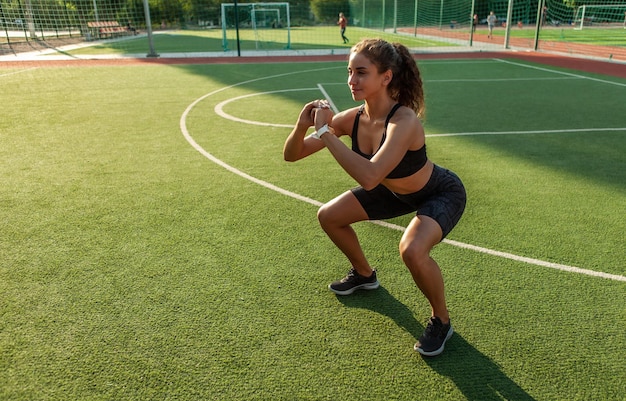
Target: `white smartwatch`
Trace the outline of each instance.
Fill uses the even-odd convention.
[[[318,130],[310,135],[310,136],[315,138],[319,140],[321,140],[321,136],[326,133],[331,131],[331,128],[327,125],[329,124],[325,124]]]

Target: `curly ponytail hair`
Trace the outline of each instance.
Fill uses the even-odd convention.
[[[351,52],[362,54],[368,58],[372,63],[376,65],[379,73],[383,73],[388,70],[392,70],[393,76],[388,88],[391,97],[399,103],[414,110],[418,116],[423,117],[425,110],[423,86],[421,76],[415,61],[406,47],[399,43],[390,43],[380,39],[364,39],[352,47]]]

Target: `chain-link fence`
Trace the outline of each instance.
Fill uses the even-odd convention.
[[[376,36],[403,43],[414,50],[443,51],[496,49],[509,48],[534,49],[626,61],[626,0],[610,0],[581,2],[554,0],[301,0],[286,2],[226,2],[191,0],[0,0],[0,54],[17,54],[25,52],[60,52],[82,56],[102,54],[143,57],[147,55],[191,53],[206,56],[266,54],[286,50],[295,54],[326,53],[345,51],[360,38]],[[343,13],[347,20],[346,35],[350,40],[345,44],[339,32],[338,13]],[[492,10],[497,18],[492,35],[488,35],[487,16]]]

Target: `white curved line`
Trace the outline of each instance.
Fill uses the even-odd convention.
[[[521,256],[509,253],[494,250],[465,243],[448,239],[444,239],[442,242],[461,248],[472,250],[477,252],[521,262],[554,269],[604,278],[617,281],[626,281],[626,276],[617,275],[585,269],[573,266],[564,265]],[[404,227],[394,224],[382,221],[370,221],[373,223],[389,228],[404,231]]]
[[[183,135],[190,145],[205,157],[211,161],[231,172],[259,185],[279,193],[310,204],[320,207],[323,203],[313,199],[281,188],[275,185],[252,176],[238,169],[227,164],[202,148],[192,137],[186,127],[186,121],[187,117],[193,108],[201,101],[214,94],[236,86],[255,81],[286,75],[295,74],[295,72],[256,79],[225,87],[209,93],[197,99],[188,106],[181,116],[180,123],[180,128]],[[489,249],[448,239],[444,239],[442,242],[454,246],[490,255],[509,259],[521,262],[564,271],[598,277],[618,281],[626,281],[626,276],[612,274],[585,269],[573,266],[558,264]],[[370,221],[373,223],[389,228],[404,231],[405,227],[382,221]]]
[[[225,112],[223,109],[225,105],[234,101],[255,96],[269,94],[286,92],[318,90],[318,88],[301,88],[299,89],[292,89],[280,90],[265,92],[258,92],[250,94],[240,96],[228,99],[219,103],[215,106],[214,111],[220,116],[226,119],[237,122],[254,125],[287,128],[292,128],[293,124],[289,125],[285,124],[268,123],[250,120],[242,119],[231,115]]]

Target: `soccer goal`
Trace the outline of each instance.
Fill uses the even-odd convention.
[[[573,23],[576,30],[581,30],[585,27],[591,27],[593,26],[607,28],[626,28],[626,4],[596,4],[592,5],[585,5],[579,6],[576,10],[575,17]]]
[[[262,3],[237,3],[236,8],[234,3],[221,3],[221,11],[223,46],[224,51],[232,50],[236,45],[238,39],[244,48],[247,43],[253,42],[255,50],[271,50],[290,49],[290,22],[289,3],[285,2],[273,3]]]

